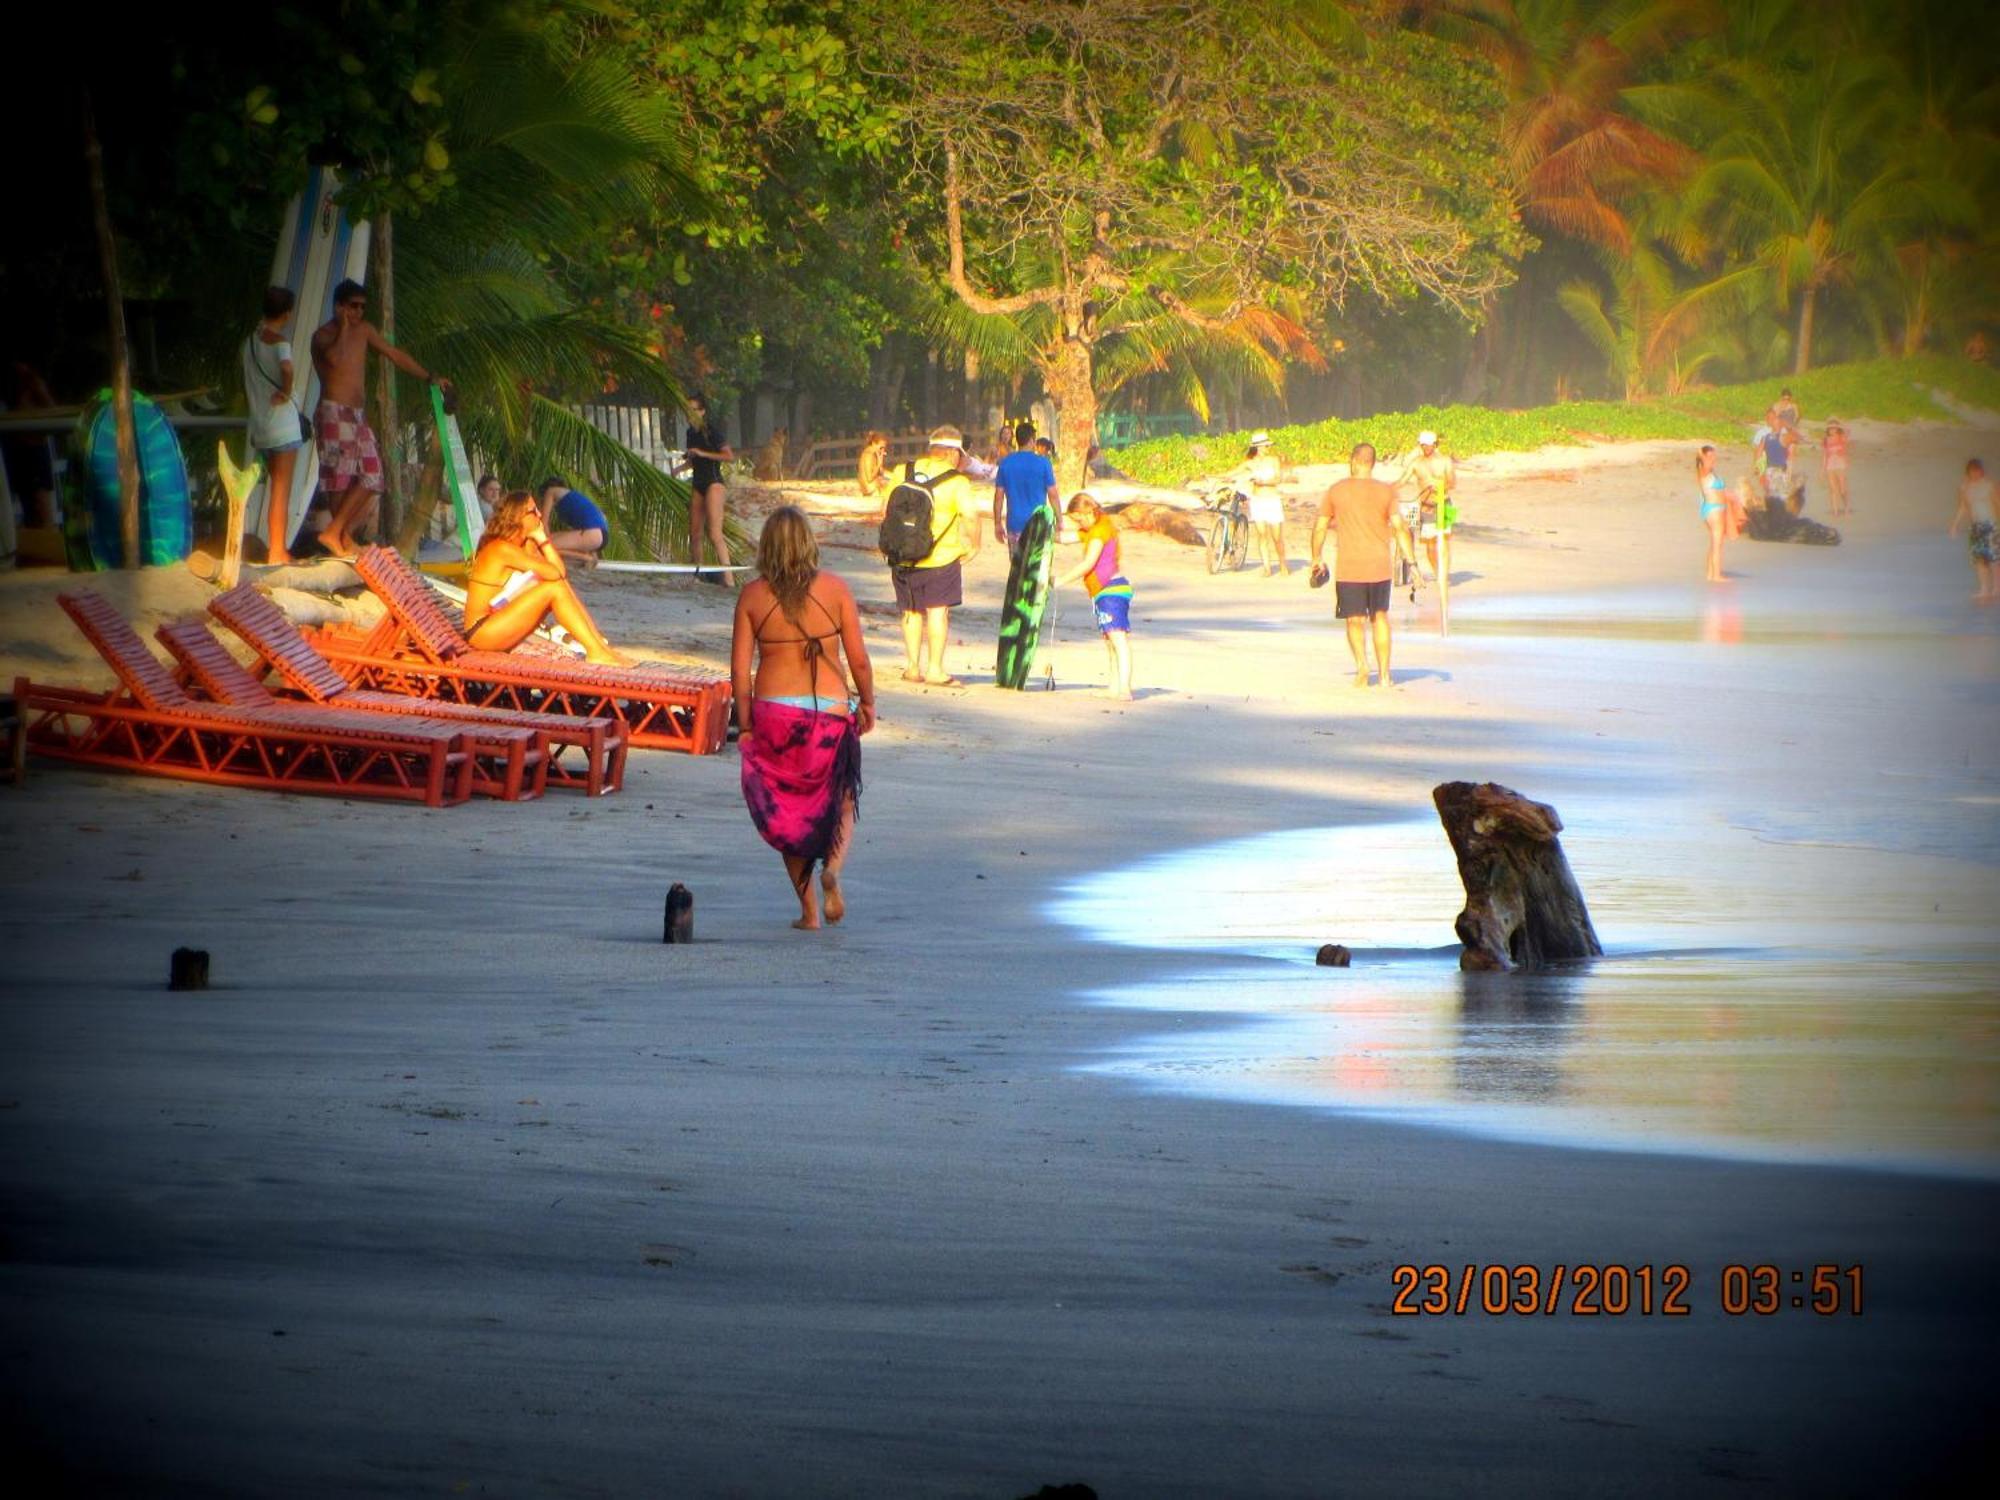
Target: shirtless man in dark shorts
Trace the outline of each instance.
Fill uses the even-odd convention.
[[[328,527],[316,535],[320,546],[335,556],[352,556],[358,549],[352,532],[367,519],[385,486],[377,440],[366,420],[366,355],[370,349],[421,381],[450,387],[448,382],[429,373],[410,356],[387,342],[366,317],[366,291],[349,279],[335,287],[333,319],[314,332],[310,347],[322,390],[314,418],[321,466],[320,485],[332,513]]]
[[[1356,666],[1355,687],[1369,686],[1366,650],[1367,627],[1372,623],[1380,687],[1391,687],[1390,583],[1395,549],[1414,562],[1414,544],[1396,502],[1396,488],[1373,477],[1376,455],[1372,444],[1362,443],[1352,449],[1349,478],[1332,484],[1322,499],[1311,537],[1311,586],[1323,586],[1329,573],[1321,558],[1330,526],[1335,534],[1337,554],[1333,578],[1336,590],[1336,616],[1345,621],[1347,639]]]

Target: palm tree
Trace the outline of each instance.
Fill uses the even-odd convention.
[[[697,208],[701,198],[681,165],[681,144],[652,98],[610,60],[569,52],[549,27],[516,20],[488,24],[462,38],[448,75],[451,118],[439,137],[450,144],[450,182],[434,203],[399,215],[396,236],[398,295],[408,345],[428,366],[451,372],[458,389],[461,419],[469,444],[512,481],[525,484],[554,471],[588,484],[614,520],[614,547],[641,555],[686,532],[689,489],[583,419],[571,406],[612,389],[676,406],[682,402],[653,335],[583,303],[565,285],[566,247],[588,244],[620,225],[643,222],[662,199]]]
[[[1716,69],[1710,121],[1718,127],[1684,199],[1690,213],[1710,226],[1723,244],[1741,249],[1775,305],[1796,320],[1792,348],[1794,373],[1810,368],[1817,315],[1826,296],[1864,275],[1890,271],[1897,247],[1975,215],[1976,207],[1949,176],[1923,170],[1924,159],[1901,148],[1909,136],[1909,95],[1889,58],[1834,48],[1808,67],[1785,71],[1735,59]]]

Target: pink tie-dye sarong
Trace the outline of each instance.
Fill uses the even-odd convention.
[[[851,718],[760,699],[752,703],[750,736],[739,743],[743,797],[761,837],[782,855],[822,861],[838,851],[843,809],[850,796],[857,800],[861,789],[859,735]]]

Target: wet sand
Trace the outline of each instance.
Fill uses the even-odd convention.
[[[870,616],[884,691],[843,929],[794,934],[779,868],[743,816],[734,760],[640,756],[620,798],[427,812],[206,790],[43,767],[0,803],[7,993],[0,1015],[0,1321],[9,1448],[88,1489],[145,1493],[862,1494],[1012,1496],[1073,1479],[1115,1494],[1883,1492],[1990,1468],[1998,1185],[1983,1179],[1530,1145],[1357,1114],[1191,1096],[1088,1070],[1164,1029],[1212,1030],[1208,1013],[1135,1014],[1081,998],[1186,975],[1188,952],[1094,942],[1047,912],[1059,888],[1155,856],[1279,829],[1402,823],[1446,776],[1500,779],[1558,804],[1579,788],[1671,809],[1724,745],[1741,747],[1731,786],[1791,785],[1797,765],[1766,733],[1789,724],[1824,765],[1828,819],[1855,845],[1809,857],[1778,899],[1785,921],[1885,890],[1888,921],[1910,922],[1926,889],[1990,896],[1991,807],[1950,801],[1995,775],[1989,717],[1885,718],[1870,693],[1745,653],[1708,682],[1660,685],[1653,719],[1613,713],[1612,683],[1549,668],[1466,626],[1610,589],[1634,619],[1708,618],[1698,534],[1671,455],[1578,467],[1588,481],[1488,478],[1468,511],[1459,635],[1402,634],[1397,694],[1354,695],[1324,594],[1247,577],[1211,581],[1183,548],[1134,538],[1139,704],[1092,701],[1103,658],[1069,599],[1055,694],[929,693],[896,685],[886,617]],[[1907,603],[1990,716],[1992,623],[1951,608],[1970,571],[1943,538],[1949,459],[1973,437],[1912,431],[1856,447],[1857,547],[1902,548],[1937,586]],[[1395,1316],[1397,1265],[1688,1265],[1688,1316]],[[720,589],[590,579],[613,637],[713,655],[728,627]],[[1724,1265],[1864,1266],[1862,1314],[1777,1313],[1725,1316]],[[5,667],[86,680],[37,578],[0,579]],[[1815,589],[1815,553],[1744,545],[1731,553],[1742,634],[1764,630],[1762,600]],[[991,549],[977,563],[951,667],[987,676],[1000,565]],[[1871,834],[1862,779],[1898,786],[1891,809],[1960,806],[1916,849]],[[166,953],[185,942],[215,953],[215,991],[167,995]],[[658,945],[660,901],[677,878],[696,891],[696,945]],[[200,601],[150,577],[124,603],[165,617]],[[887,584],[859,551],[827,553],[877,603]],[[1617,925],[1621,895],[1586,883],[1601,924]],[[1911,488],[1870,513],[1867,480]],[[863,534],[825,503],[830,542]]]

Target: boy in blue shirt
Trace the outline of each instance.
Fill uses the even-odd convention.
[[[551,545],[562,555],[565,564],[591,566],[598,560],[608,540],[610,527],[604,512],[586,495],[569,487],[563,479],[553,476],[544,480],[540,488],[541,509]]]
[[[1058,501],[1056,478],[1050,460],[1036,450],[1033,423],[1023,420],[1014,428],[1015,449],[999,462],[994,494],[994,537],[1008,547],[1010,557],[1018,553],[1019,540],[1035,510],[1045,504],[1055,511]]]

